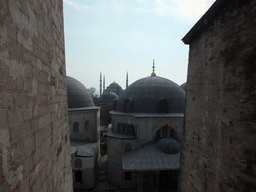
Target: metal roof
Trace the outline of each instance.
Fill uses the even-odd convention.
[[[98,144],[96,143],[91,143],[79,141],[71,141],[70,144],[71,154],[76,154],[78,156],[86,157],[90,157],[94,156],[94,155],[97,150],[97,148]]]
[[[157,142],[153,142],[155,143],[150,144],[138,149],[128,152],[124,153],[122,156],[122,169],[125,171],[149,171],[168,170],[178,170],[180,166],[180,152],[175,154],[171,154],[165,153],[158,149],[157,144]]]

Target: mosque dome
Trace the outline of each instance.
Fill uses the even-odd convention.
[[[170,154],[174,154],[179,153],[181,149],[180,150],[181,146],[180,148],[180,143],[176,140],[175,139],[166,137],[167,138],[163,138],[159,140],[158,141],[156,145],[158,149],[164,153]]]
[[[110,84],[109,87],[112,88],[121,88],[120,85],[114,82]]]
[[[103,93],[104,94],[108,92],[112,92],[118,95],[119,97],[123,92],[123,90],[120,85],[114,82],[112,83],[111,83]]]
[[[185,99],[185,91],[178,85],[172,81],[155,75],[153,72],[152,75],[148,77],[140,79],[135,82],[129,86],[119,98],[117,102],[116,109],[115,111],[130,113],[184,113]]]
[[[91,95],[83,84],[75,79],[71,77],[67,76],[66,79],[67,89],[68,103],[68,107],[69,109],[74,108],[82,108],[87,107],[94,106],[94,103]]]
[[[181,85],[180,86],[185,92],[187,88],[187,82],[186,82]]]
[[[108,92],[104,93],[104,94],[100,96],[99,101],[114,101],[119,99],[117,98],[119,98],[117,94],[112,92]]]

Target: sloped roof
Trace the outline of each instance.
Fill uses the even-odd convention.
[[[94,155],[97,150],[97,143],[91,143],[79,141],[70,141],[71,153],[71,154],[75,154],[75,152],[77,156],[87,157],[91,157],[94,156]]]
[[[168,170],[178,170],[180,166],[180,152],[175,154],[171,154],[165,153],[158,149],[157,145],[157,141],[153,143],[145,146],[135,150],[128,152],[124,153],[122,157],[122,169],[126,171],[149,171]]]

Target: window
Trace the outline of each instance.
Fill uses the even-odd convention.
[[[125,152],[127,152],[131,151],[131,147],[130,143],[126,143],[125,146]]]
[[[82,182],[82,171],[75,171],[75,182]]]
[[[89,121],[87,121],[89,120],[85,121],[84,125],[84,129],[87,130],[89,129]]]
[[[80,159],[76,159],[75,162],[75,168],[81,168],[82,166],[82,160]]]
[[[155,140],[169,136],[170,137],[174,139],[178,140],[178,138],[177,134],[175,130],[168,126],[165,126],[161,128],[156,132],[155,139]]]
[[[73,125],[73,132],[78,132],[79,130],[79,123],[77,122],[76,121]]]
[[[127,125],[125,126],[125,130],[124,134],[127,135],[131,136],[135,136],[135,133],[133,125]]]
[[[132,172],[130,171],[125,171],[124,173],[124,177],[125,181],[131,181],[132,179]]]
[[[167,113],[167,101],[166,100],[162,98],[162,99],[159,100],[158,112],[161,113]]]
[[[116,132],[119,133],[120,133],[121,128],[121,124],[119,123],[118,123]]]

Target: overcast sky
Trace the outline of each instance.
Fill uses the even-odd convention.
[[[115,81],[123,88],[125,88],[126,73],[129,72],[129,84],[141,78],[149,76],[152,71],[152,67],[153,59],[155,59],[155,71],[158,76],[164,77],[173,81],[179,85],[185,82],[187,77],[188,54],[189,46],[184,44],[181,40],[191,28],[209,8],[215,0],[64,0],[64,19],[67,75],[77,79],[88,88],[94,87],[99,91],[99,80],[100,72],[105,75],[106,81],[106,87],[111,83]]]

